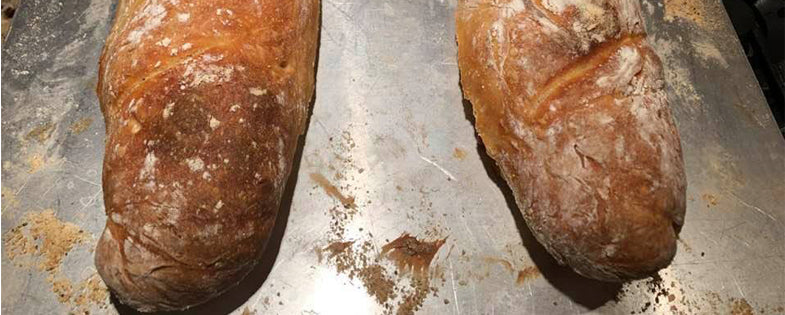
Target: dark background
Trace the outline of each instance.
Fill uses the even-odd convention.
[[[785,0],[722,0],[733,24],[740,41],[773,114],[781,133],[785,136],[785,14]]]

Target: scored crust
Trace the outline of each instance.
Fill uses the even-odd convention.
[[[472,103],[478,132],[490,156],[497,162],[533,234],[557,260],[585,276],[606,281],[619,281],[647,277],[669,264],[675,254],[677,236],[684,219],[686,185],[679,137],[668,107],[660,61],[647,43],[638,1],[616,0],[461,0],[456,14],[459,64],[464,95]]]

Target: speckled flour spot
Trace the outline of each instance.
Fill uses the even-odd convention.
[[[175,103],[170,103],[165,106],[165,107],[162,114],[164,119],[166,119],[170,117],[172,113]]]
[[[250,94],[257,96],[262,96],[267,94],[267,90],[256,87],[249,89]]]
[[[159,159],[155,156],[154,152],[150,152],[146,155],[143,166],[138,177],[143,179],[146,178],[153,176],[155,171],[155,165],[158,160]]]
[[[202,159],[198,157],[196,157],[192,158],[186,159],[186,163],[192,172],[196,172],[202,170],[204,167],[204,163]]]
[[[220,126],[221,122],[215,118],[216,117],[211,116],[209,121],[209,125],[211,129],[215,130],[216,129]]]
[[[137,22],[141,20],[145,21],[142,26],[130,32],[127,38],[127,40],[133,44],[138,44],[141,40],[142,36],[160,26],[167,13],[166,9],[160,4],[147,6],[140,14],[136,16],[132,22]]]
[[[171,42],[171,39],[167,37],[168,38],[165,38],[156,43],[156,45],[164,47],[168,47]]]

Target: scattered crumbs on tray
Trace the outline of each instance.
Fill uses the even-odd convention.
[[[782,313],[782,306],[760,305],[757,308],[759,312],[744,297],[720,295],[718,292],[698,290],[689,283],[685,283],[681,280],[665,281],[659,274],[649,279],[625,283],[615,299],[616,303],[624,303],[631,307],[631,314],[641,314],[664,313],[681,315],[694,314],[724,314],[743,315],[761,313]],[[667,269],[659,272],[664,276],[668,276],[670,271]],[[628,296],[633,300],[627,300]],[[643,300],[638,299],[643,296]]]
[[[743,298],[741,299],[734,299],[732,300],[731,309],[731,314],[734,315],[751,315],[755,314],[751,306],[747,301],[747,300]]]
[[[385,314],[412,314],[420,308],[429,294],[437,295],[439,289],[431,285],[431,279],[441,277],[444,283],[443,272],[440,268],[429,269],[432,260],[440,247],[444,244],[445,240],[427,241],[421,241],[405,233],[401,237],[383,246],[381,255],[370,239],[364,242],[348,241],[331,243],[327,246],[316,251],[318,255],[323,256],[338,272],[346,275],[352,280],[356,279],[360,281],[370,296],[374,297],[379,304],[383,306]],[[393,266],[384,263],[383,259],[393,262]]]
[[[664,0],[665,10],[665,15],[664,19],[669,22],[673,21],[677,18],[685,19],[701,26],[705,23],[704,14],[705,16],[705,10],[703,2],[700,0]]]
[[[50,271],[59,269],[63,259],[74,246],[90,239],[87,233],[74,224],[61,221],[55,217],[54,210],[48,209],[38,212],[29,212],[22,220],[21,224],[7,232],[4,238],[4,243],[9,259],[20,267],[26,267],[24,258],[36,257],[39,262],[37,268],[41,271]]]
[[[664,0],[665,12],[664,20],[668,22],[672,22],[677,19],[683,19],[691,22],[702,28],[709,29],[716,29],[720,24],[718,17],[714,16],[716,12],[712,8],[713,4],[708,4],[706,0]]]
[[[438,296],[438,290],[433,284],[435,279],[440,279],[443,286],[445,281],[443,268],[436,264],[430,266],[439,249],[446,241],[439,236],[444,234],[440,228],[432,227],[422,231],[424,237],[435,241],[422,241],[404,232],[396,241],[385,240],[385,250],[376,245],[373,233],[368,226],[354,227],[354,216],[379,205],[370,198],[373,194],[363,187],[353,187],[351,183],[359,181],[357,177],[368,173],[371,168],[356,163],[351,154],[358,146],[349,132],[344,131],[329,138],[330,150],[325,152],[330,161],[324,168],[331,173],[315,172],[308,175],[314,182],[313,190],[320,189],[338,203],[328,207],[326,213],[331,221],[326,238],[326,245],[317,245],[313,249],[318,262],[323,263],[335,269],[337,273],[347,276],[351,282],[358,284],[383,308],[383,314],[411,314],[420,309],[428,296]],[[431,214],[433,205],[428,200],[429,191],[421,190],[420,206]],[[401,185],[395,185],[396,191],[405,191]],[[353,239],[347,239],[346,234],[351,234]],[[417,191],[412,187],[411,192]]]
[[[30,212],[25,215],[17,226],[9,230],[3,237],[3,244],[8,258],[18,268],[43,272],[47,274],[46,280],[51,286],[51,290],[56,296],[58,301],[71,308],[71,313],[87,314],[92,306],[103,308],[107,306],[109,294],[108,290],[101,279],[96,273],[75,284],[62,272],[61,267],[63,260],[74,247],[81,244],[91,244],[91,236],[75,224],[59,220],[52,209],[48,209],[38,212]]]

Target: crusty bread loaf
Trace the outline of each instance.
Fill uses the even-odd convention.
[[[261,256],[274,223],[299,136],[303,133],[314,86],[314,72],[319,10],[318,0],[230,0],[202,1],[170,0],[121,0],[117,8],[116,21],[107,41],[101,61],[97,91],[106,122],[106,136],[103,181],[107,223],[96,249],[95,263],[102,278],[122,302],[143,311],[178,310],[205,302],[239,282],[254,266]]]
[[[637,0],[460,0],[457,12],[457,35],[460,72],[464,95],[472,103],[477,129],[489,154],[498,164],[533,234],[560,263],[567,264],[583,276],[606,281],[619,281],[646,277],[667,266],[675,255],[677,237],[685,212],[685,179],[680,141],[667,104],[660,61],[648,45]]]

